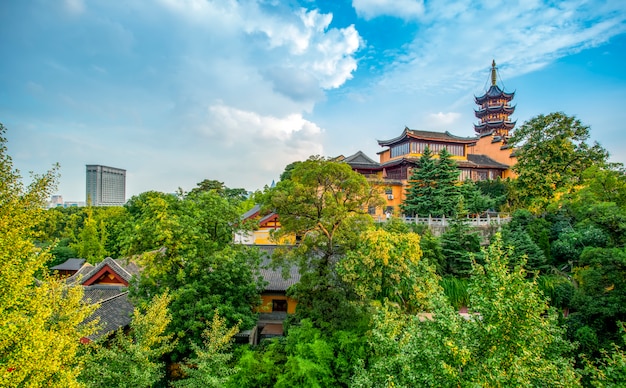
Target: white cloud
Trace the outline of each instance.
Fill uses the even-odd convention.
[[[293,90],[287,90],[285,85],[276,85],[276,91],[288,97],[297,96],[296,100],[307,100],[301,96],[303,90],[309,90],[309,100],[320,99],[319,90],[337,88],[351,78],[357,64],[353,56],[360,46],[361,40],[354,26],[347,26],[343,28],[329,28],[332,18],[332,14],[323,14],[316,10],[296,9],[283,9],[278,5],[269,10],[255,1],[236,1],[213,2],[189,0],[161,0],[167,10],[173,11],[187,22],[193,23],[193,34],[186,43],[201,45],[195,50],[211,50],[212,57],[228,57],[229,61],[243,61],[250,70],[268,77],[268,81],[274,83],[280,82],[273,75],[275,69],[284,69],[291,74],[300,73],[308,76],[294,78]],[[311,79],[315,81],[317,90],[312,89]],[[212,36],[218,34],[220,38],[217,42]],[[204,29],[206,36],[198,33]],[[299,78],[304,84],[298,83]]]
[[[407,54],[398,58],[381,80],[384,86],[394,89],[431,90],[436,93],[446,93],[452,90],[470,90],[488,78],[491,59],[495,59],[504,78],[508,79],[536,70],[557,59],[603,43],[612,37],[626,31],[626,3],[613,2],[602,5],[590,4],[584,0],[557,3],[529,2],[507,2],[506,6],[489,0],[476,1],[450,2],[443,1],[427,2],[416,37],[406,48]]]
[[[430,128],[447,129],[454,128],[453,126],[458,123],[458,121],[461,117],[460,113],[454,112],[446,112],[448,113],[441,112],[436,113],[432,113],[428,115],[428,123]]]
[[[85,5],[83,1],[84,0],[64,0],[63,4],[65,9],[69,14],[73,14],[75,15],[83,13],[85,10]]]
[[[353,0],[352,4],[357,13],[358,16],[368,20],[381,16],[392,16],[407,20],[420,18],[424,12],[424,0]]]

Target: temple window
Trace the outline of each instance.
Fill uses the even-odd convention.
[[[288,303],[287,300],[281,300],[273,299],[272,302],[272,311],[275,312],[287,312]]]

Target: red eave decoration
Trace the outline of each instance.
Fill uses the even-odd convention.
[[[125,285],[123,286],[128,286],[128,282],[121,277],[107,265],[102,268],[95,274],[84,282],[83,283],[84,286],[88,286],[90,285],[97,284],[99,279],[105,274],[109,274],[113,276],[115,283],[119,283]]]
[[[80,339],[80,343],[85,345],[90,343],[93,341],[86,337],[81,337]]]

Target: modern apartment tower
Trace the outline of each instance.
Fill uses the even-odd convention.
[[[122,206],[125,202],[125,192],[126,170],[122,169],[99,165],[86,165],[86,201],[93,206]]]

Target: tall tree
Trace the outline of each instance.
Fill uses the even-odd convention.
[[[104,227],[104,222],[98,223],[94,217],[92,206],[88,206],[86,210],[86,216],[83,227],[78,234],[77,239],[77,243],[72,245],[79,257],[84,258],[91,264],[96,264],[104,259],[105,257],[106,231]]]
[[[281,227],[276,233],[276,237],[294,235],[298,238],[296,248],[286,251],[284,256],[298,264],[302,275],[300,282],[293,290],[298,301],[298,314],[306,313],[316,324],[332,326],[336,324],[341,326],[350,320],[345,316],[352,309],[346,303],[350,291],[337,275],[335,266],[338,260],[347,250],[356,245],[360,233],[372,226],[373,222],[367,211],[368,207],[382,204],[381,195],[371,187],[363,176],[353,171],[348,164],[311,156],[307,161],[296,164],[292,170],[290,179],[282,180],[273,188],[267,191],[263,200],[265,209],[276,212],[279,216]]]
[[[460,173],[456,161],[452,160],[452,156],[445,147],[439,152],[439,157],[436,162],[436,170],[435,177],[437,184],[437,194],[435,198],[435,207],[436,211],[433,211],[433,215],[442,216],[451,216],[457,213],[459,202],[461,198],[461,186],[459,182]]]
[[[435,188],[437,184],[436,177],[436,165],[429,147],[426,147],[418,163],[418,168],[414,168],[412,175],[409,181],[410,184],[406,193],[406,199],[400,206],[403,213],[413,217],[417,215],[425,216],[431,214],[431,210],[434,208]]]
[[[590,127],[584,125],[576,118],[558,112],[547,115],[539,115],[526,122],[516,130],[510,140],[510,144],[516,148],[517,162],[512,170],[518,174],[515,186],[515,191],[518,201],[523,205],[532,205],[533,209],[542,210],[553,198],[557,191],[567,192],[575,185],[581,182],[582,173],[592,165],[605,163],[608,157],[608,152],[596,142],[588,144]]]
[[[225,319],[220,317],[216,309],[213,319],[207,326],[202,335],[203,341],[202,346],[193,344],[194,356],[187,360],[187,364],[182,366],[185,378],[175,382],[173,386],[177,388],[182,388],[208,387],[223,388],[229,377],[238,370],[228,365],[233,356],[230,350],[234,337],[240,329],[238,325],[230,327],[227,324]]]
[[[253,308],[259,304],[259,295],[264,283],[258,272],[260,256],[259,252],[232,245],[232,234],[239,218],[230,201],[209,190],[182,198],[173,195],[151,192],[132,198],[127,205],[131,216],[128,239],[129,245],[128,253],[140,255],[137,259],[143,268],[142,275],[131,286],[131,296],[137,300],[147,302],[153,295],[162,293],[169,289],[172,296],[170,307],[172,322],[168,330],[179,334],[180,341],[171,356],[177,360],[189,355],[193,343],[200,345],[202,332],[217,308],[230,326],[240,321],[242,329],[248,329],[254,322]]]
[[[461,189],[458,181],[459,171],[455,162],[445,148],[439,153],[439,157],[435,159],[427,146],[418,163],[418,168],[414,169],[407,191],[405,200],[400,209],[406,214],[411,216],[420,215],[424,216],[429,215],[438,217],[455,215],[461,195]]]
[[[57,176],[57,167],[43,175],[33,176],[33,182],[26,188],[22,185],[19,173],[13,169],[12,161],[7,152],[4,125],[0,125],[0,290],[0,385],[10,387],[37,387],[41,386],[56,387],[78,387],[77,376],[81,368],[77,353],[81,338],[93,332],[93,326],[79,326],[94,309],[81,303],[82,287],[67,287],[62,280],[44,276],[41,282],[35,279],[36,274],[41,274],[50,255],[47,251],[37,249],[33,243],[34,227],[41,218],[42,207],[53,189]]]

